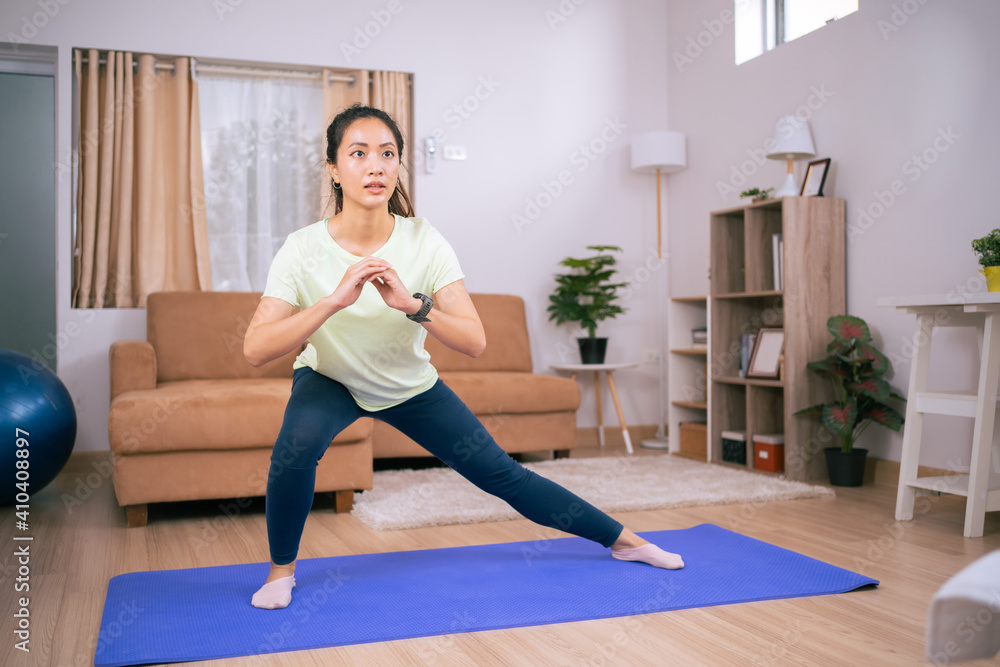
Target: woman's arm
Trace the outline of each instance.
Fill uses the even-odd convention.
[[[444,287],[432,295],[434,306],[428,315],[431,322],[421,324],[428,332],[448,347],[474,358],[482,354],[486,346],[485,332],[477,311],[464,285],[464,280],[459,280]],[[423,303],[416,299],[417,309],[410,314],[417,312]]]
[[[298,348],[333,315],[356,302],[364,285],[391,268],[385,260],[368,257],[348,269],[335,291],[311,306],[293,315],[295,306],[276,297],[263,297],[249,325],[244,340],[244,356],[250,364],[256,367],[278,358]]]
[[[420,323],[428,332],[448,347],[472,357],[478,357],[485,350],[486,340],[483,325],[462,280],[458,280],[445,286],[431,296],[434,301],[434,306],[428,315],[430,322]],[[413,296],[403,284],[395,270],[389,269],[371,281],[387,305],[408,314],[415,314],[422,308],[423,302]]]
[[[244,340],[244,357],[253,367],[258,367],[282,356],[298,348],[331,316],[336,312],[327,300],[321,300],[312,306],[293,315],[296,306],[277,298],[264,296],[261,300],[248,327]]]

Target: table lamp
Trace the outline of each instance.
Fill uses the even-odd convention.
[[[767,154],[767,158],[779,160],[787,158],[787,177],[781,188],[775,193],[775,197],[790,196],[797,196],[802,191],[795,181],[793,173],[793,160],[813,158],[816,154],[808,124],[806,120],[793,116],[783,116],[776,124],[772,150]]]
[[[687,166],[686,155],[686,138],[683,133],[672,131],[653,131],[633,136],[631,143],[631,165],[634,170],[646,172],[656,172],[657,209],[657,257],[662,267],[662,222],[661,187],[660,178],[661,174],[679,171]],[[663,313],[664,293],[663,284],[665,271],[659,271],[657,280],[658,294],[657,302],[659,341],[659,397],[660,419],[656,438],[643,440],[641,445],[648,448],[667,449],[669,445],[666,435],[666,410],[664,367],[665,359]]]

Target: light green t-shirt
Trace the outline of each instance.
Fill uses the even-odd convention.
[[[375,411],[395,406],[432,387],[438,376],[424,347],[427,333],[423,326],[406,318],[404,313],[387,306],[374,286],[367,282],[355,303],[332,316],[309,338],[307,346],[294,362],[293,368],[309,367],[342,383],[364,410]],[[277,298],[306,309],[335,291],[347,269],[363,259],[341,248],[330,235],[325,219],[290,234],[272,261],[263,295]],[[423,218],[406,218],[396,215],[394,228],[387,242],[371,256],[389,261],[410,293],[420,292],[429,295],[464,277],[455,253],[442,235]]]

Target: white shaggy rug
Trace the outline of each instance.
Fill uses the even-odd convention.
[[[630,457],[620,455],[613,457],[565,459],[523,464],[529,469],[563,486],[606,512],[629,511],[709,505],[772,501],[836,496],[831,488],[799,483],[719,465],[704,463],[669,455]],[[507,503],[482,491],[448,467],[421,470],[392,470],[374,472],[373,489],[355,494],[352,514],[372,529],[386,530],[510,520],[521,518]]]

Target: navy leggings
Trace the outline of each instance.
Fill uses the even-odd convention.
[[[267,485],[265,511],[271,558],[275,564],[287,564],[296,559],[304,524],[313,502],[317,464],[336,435],[360,417],[370,416],[394,426],[481,489],[504,500],[525,517],[539,524],[569,532],[609,547],[616,541],[624,526],[600,510],[559,485],[525,468],[515,461],[498,445],[464,403],[439,379],[432,388],[394,407],[374,412],[361,409],[342,384],[307,367],[294,370],[292,392],[284,414],[283,424],[272,453]]]

